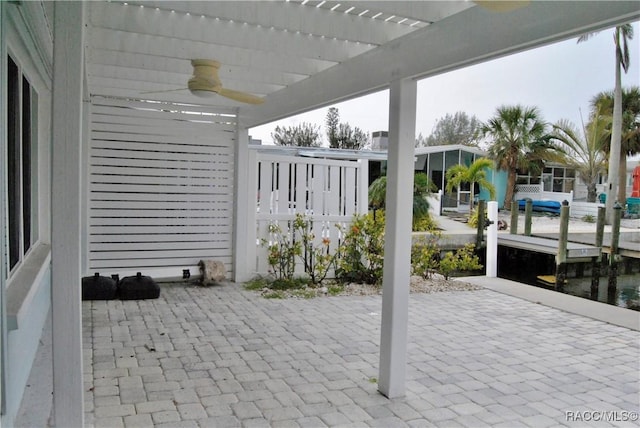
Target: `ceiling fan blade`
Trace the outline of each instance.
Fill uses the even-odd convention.
[[[530,2],[529,0],[475,0],[474,2],[480,6],[490,11],[495,12],[507,12],[522,8],[528,6]]]
[[[265,101],[263,98],[246,93],[238,91],[228,89],[224,88],[219,88],[216,92],[220,95],[230,99],[244,103],[253,104],[261,104]]]
[[[154,91],[150,91],[140,92],[140,94],[146,94],[165,93],[169,92],[184,91],[189,89],[187,88],[177,88],[179,89],[162,90]]]

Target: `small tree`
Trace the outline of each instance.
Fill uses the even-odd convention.
[[[493,161],[486,158],[478,159],[468,166],[458,164],[449,169],[446,173],[447,182],[446,191],[450,192],[464,183],[469,183],[473,193],[474,184],[477,183],[488,190],[492,201],[496,197],[495,192],[495,188],[492,183],[487,180],[486,175],[486,169],[493,169]],[[472,210],[474,205],[473,196],[470,203]]]
[[[553,135],[554,139],[567,147],[568,154],[565,163],[575,169],[579,177],[587,186],[587,202],[596,202],[597,193],[596,184],[600,175],[606,173],[607,163],[607,157],[604,149],[610,135],[611,118],[599,114],[594,115],[589,123],[580,131],[571,123],[565,120],[561,120],[553,126]]]
[[[429,204],[426,198],[428,194],[437,190],[435,186],[429,179],[427,175],[423,173],[416,173],[414,177],[413,204],[413,223],[414,231],[417,225],[424,222],[429,215]],[[386,201],[386,190],[387,176],[381,176],[372,183],[369,188],[369,204],[374,210],[379,209],[384,209]]]
[[[318,126],[305,122],[301,123],[303,124],[291,127],[277,126],[271,135],[275,144],[282,146],[315,147],[320,147],[321,145],[320,131]]]
[[[352,128],[350,124],[346,123],[341,123],[338,109],[332,106],[328,111],[325,120],[327,138],[329,139],[329,148],[335,148],[355,150],[361,150],[366,146],[369,140],[368,136],[364,131],[357,127]]]
[[[427,138],[418,142],[422,146],[429,146],[453,144],[459,144],[469,146],[477,146],[480,139],[482,124],[475,115],[471,117],[461,110],[452,115],[448,114],[437,120],[432,132]]]
[[[325,121],[326,127],[326,131],[329,142],[329,148],[339,148],[338,139],[338,130],[340,123],[339,111],[336,107],[331,107],[328,111]]]

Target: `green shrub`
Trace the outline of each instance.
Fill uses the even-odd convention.
[[[426,279],[431,278],[432,274],[436,271],[439,265],[439,257],[440,249],[437,244],[440,233],[436,233],[428,236],[423,236],[417,239],[415,243],[412,245],[411,254],[411,260],[412,274],[420,276]]]
[[[467,224],[471,227],[473,228],[477,228],[478,224],[478,210],[479,209],[475,208],[470,212]],[[485,209],[485,219],[489,218],[488,217],[488,213]]]
[[[289,233],[289,231],[293,232],[293,227],[289,226],[287,232],[283,231],[279,224],[275,223],[270,223],[268,229],[271,239],[262,239],[260,243],[268,248],[268,263],[271,268],[271,273],[279,280],[289,280],[293,279],[295,268],[295,257],[302,253],[302,246],[300,242],[295,240],[294,233]]]
[[[383,212],[377,211],[375,216],[371,214],[354,216],[353,222],[349,225],[347,230],[343,230],[344,235],[341,243],[335,278],[342,282],[353,282],[373,284],[380,284],[382,279],[382,271],[384,255],[384,231],[385,225]]]
[[[475,245],[471,244],[467,244],[463,247],[458,249],[455,253],[451,252],[447,252],[443,258],[440,261],[438,268],[438,272],[444,276],[444,278],[448,280],[452,273],[457,272],[477,270],[483,267],[480,263],[478,257],[474,253]]]
[[[302,251],[298,254],[304,264],[305,271],[309,276],[312,284],[320,284],[335,265],[336,258],[340,251],[335,251],[331,255],[329,246],[330,244],[330,239],[325,237],[318,242],[313,231],[313,222],[309,219],[300,214],[297,214],[294,223],[294,232],[299,239]]]
[[[296,261],[299,257],[312,284],[320,284],[335,265],[338,250],[331,254],[329,248],[330,242],[328,237],[318,241],[313,230],[313,221],[298,213],[293,221],[289,222],[285,231],[276,223],[271,223],[268,228],[270,239],[262,239],[260,243],[268,249],[268,263],[276,281],[283,281],[282,287],[289,288],[295,282],[294,277]]]

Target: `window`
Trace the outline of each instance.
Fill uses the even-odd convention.
[[[13,269],[30,249],[35,240],[37,230],[35,218],[36,206],[34,190],[34,174],[38,171],[33,166],[33,161],[37,156],[35,148],[37,134],[36,129],[36,116],[37,95],[26,77],[22,73],[17,63],[9,55],[7,69],[7,125],[7,133],[8,139],[7,146],[8,218],[9,269]]]

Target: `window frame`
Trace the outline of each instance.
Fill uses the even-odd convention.
[[[38,117],[39,95],[25,68],[21,63],[18,56],[10,50],[5,51],[7,80],[7,108],[6,112],[7,128],[7,166],[4,175],[7,185],[7,235],[7,277],[11,278],[20,267],[38,242],[38,207],[39,203],[38,190]],[[16,76],[12,75],[11,67],[15,67]],[[10,88],[13,83],[17,88]]]

